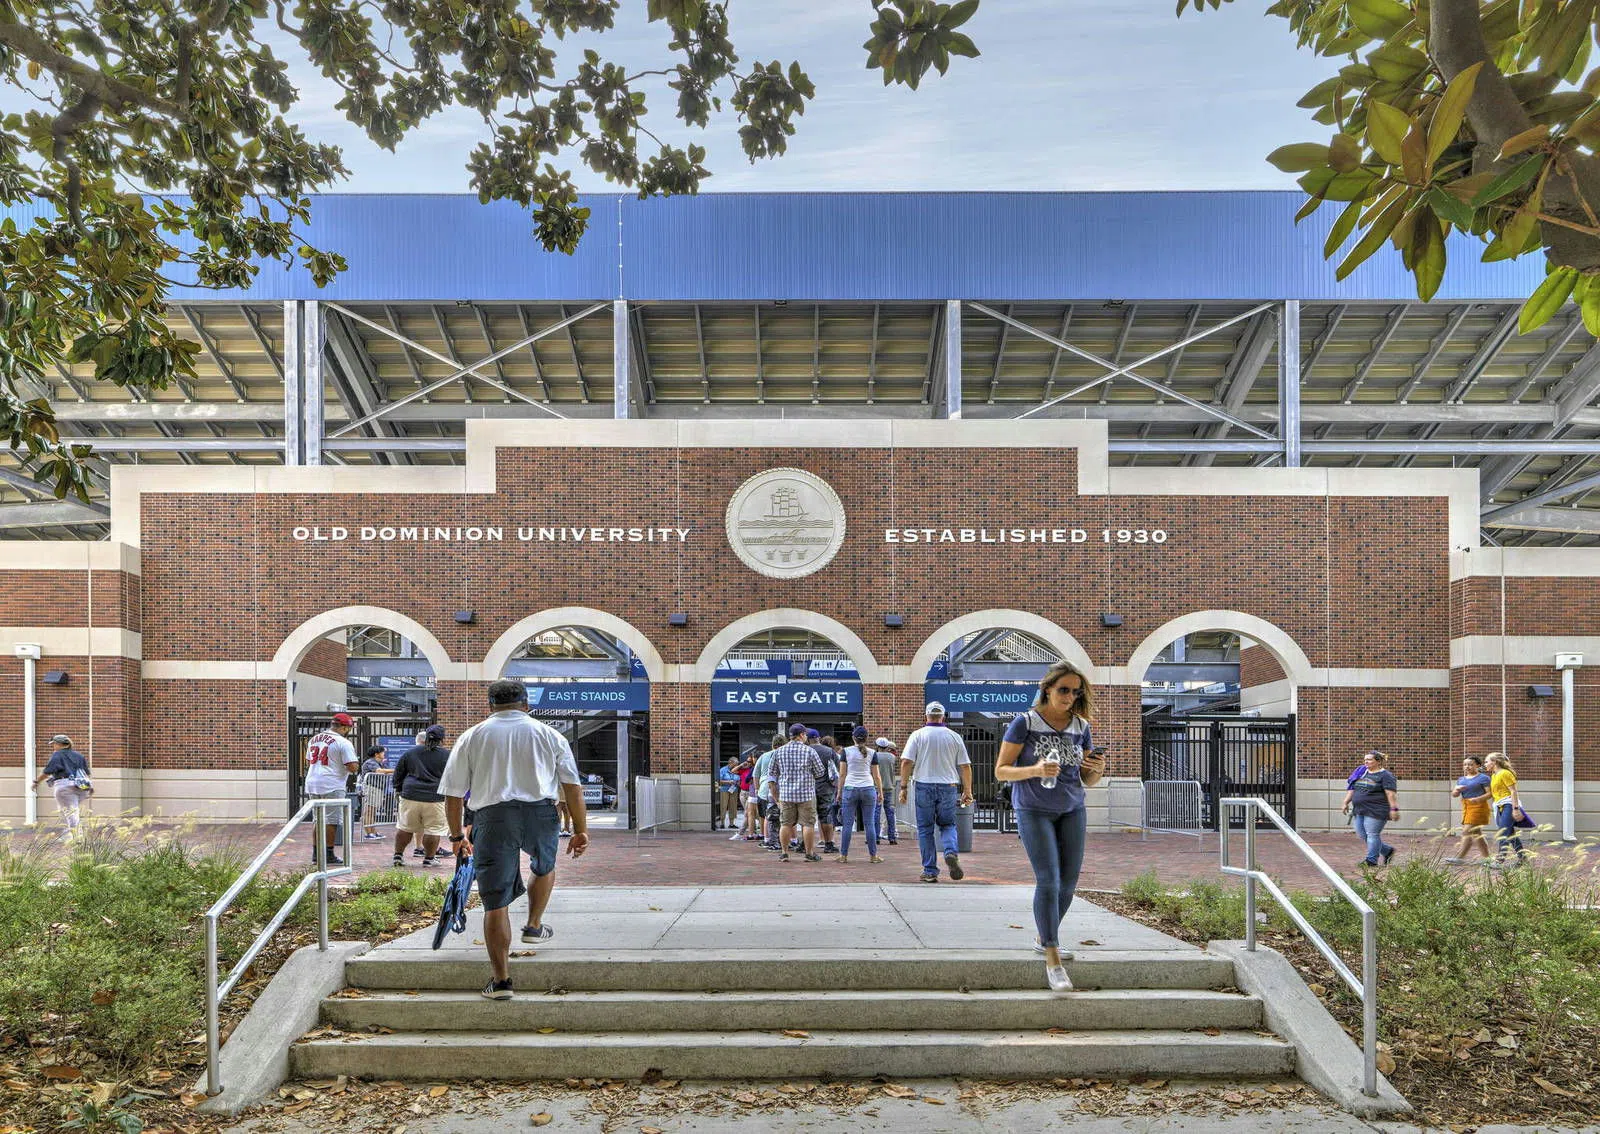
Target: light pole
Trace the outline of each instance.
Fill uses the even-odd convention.
[[[1576,842],[1575,789],[1574,683],[1575,670],[1583,665],[1584,655],[1574,653],[1556,654],[1555,663],[1562,676],[1562,839],[1567,842]]]
[[[36,665],[43,652],[39,644],[19,643],[14,648],[15,655],[24,661],[24,745],[23,768],[24,823],[31,827],[37,820],[36,790],[35,786],[37,741],[36,730]]]

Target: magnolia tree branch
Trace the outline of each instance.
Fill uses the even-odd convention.
[[[172,117],[181,117],[179,108],[168,100],[112,78],[96,68],[58,50],[34,30],[19,23],[0,22],[0,43],[10,47],[24,58],[38,63],[61,79],[68,79],[89,95],[108,105],[116,107],[135,105]]]
[[[1482,63],[1466,115],[1478,141],[1473,167],[1477,172],[1495,165],[1504,142],[1536,125],[1490,56],[1482,30],[1480,0],[1431,0],[1429,47],[1447,82],[1473,64]],[[1545,185],[1540,231],[1550,261],[1587,272],[1600,272],[1600,239],[1586,230],[1594,212],[1589,203],[1600,202],[1600,160],[1568,149],[1561,154],[1572,176],[1548,178]]]

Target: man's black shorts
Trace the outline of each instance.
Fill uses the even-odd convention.
[[[486,910],[503,909],[525,892],[520,865],[520,854],[528,853],[532,873],[537,876],[547,875],[555,869],[559,842],[559,821],[554,801],[509,801],[476,810],[472,835],[473,855],[480,897]]]

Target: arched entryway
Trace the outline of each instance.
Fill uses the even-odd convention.
[[[650,775],[649,714],[652,681],[665,673],[659,653],[649,639],[626,621],[592,608],[566,607],[532,614],[505,630],[487,654],[483,672],[488,679],[513,678],[526,685],[531,713],[562,732],[571,744],[583,787],[585,803],[593,826],[630,826],[636,777]]]
[[[1085,651],[1063,628],[1039,616],[1016,610],[986,610],[952,620],[927,638],[913,660],[913,673],[922,676],[924,699],[945,705],[949,725],[962,733],[972,760],[975,828],[1000,830],[1008,826],[1009,818],[994,770],[1004,730],[1018,713],[1026,712],[1036,700],[1038,683],[1051,665],[1068,659],[1086,674],[1093,674]]]
[[[1126,672],[1141,683],[1141,776],[1145,826],[1176,829],[1217,828],[1221,811],[1219,800],[1230,795],[1259,796],[1275,806],[1290,822],[1294,821],[1297,689],[1313,676],[1308,658],[1292,638],[1276,626],[1258,617],[1232,611],[1205,611],[1172,620],[1147,636],[1131,658]]]

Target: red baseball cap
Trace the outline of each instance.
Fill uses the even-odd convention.
[[[346,713],[341,712],[334,715],[331,722],[335,725],[348,726],[355,724],[353,717]]]

